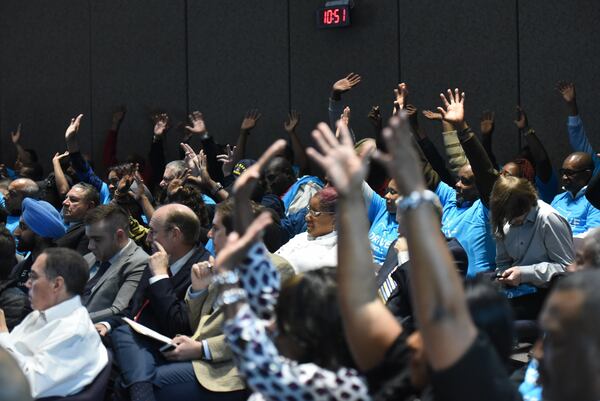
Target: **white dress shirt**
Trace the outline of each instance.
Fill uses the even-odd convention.
[[[9,351],[15,358],[29,382],[33,398],[71,395],[79,392],[94,380],[108,362],[107,352],[90,319],[86,308],[82,306],[79,295],[43,311],[33,311],[17,326],[9,333],[0,333],[0,345]]]

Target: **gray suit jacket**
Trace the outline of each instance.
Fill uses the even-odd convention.
[[[89,297],[84,305],[88,309],[92,321],[96,323],[118,314],[127,307],[138,285],[149,258],[148,254],[132,240],[123,250],[119,258],[107,270],[92,289]],[[96,263],[96,259],[93,253],[89,253],[84,256],[90,268]]]

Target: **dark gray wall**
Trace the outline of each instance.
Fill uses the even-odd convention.
[[[299,134],[309,144],[309,133],[316,123],[327,118],[327,99],[331,83],[351,71],[362,74],[363,82],[343,99],[353,110],[352,125],[360,138],[373,132],[365,117],[371,105],[379,104],[388,117],[394,87],[400,80],[410,83],[412,100],[421,109],[438,107],[440,90],[457,86],[467,92],[467,118],[476,128],[481,110],[496,110],[497,121],[495,149],[500,161],[506,161],[518,150],[519,138],[513,124],[514,108],[519,101],[529,112],[530,119],[557,164],[569,151],[565,128],[566,112],[553,86],[559,78],[577,81],[580,108],[593,144],[600,146],[600,116],[594,112],[595,72],[600,56],[598,46],[600,34],[595,25],[600,16],[600,3],[591,0],[571,1],[520,0],[500,2],[489,0],[438,1],[356,0],[350,28],[318,31],[315,25],[315,11],[324,0],[266,0],[241,2],[233,0],[64,0],[55,2],[4,0],[0,1],[0,58],[2,69],[0,84],[0,160],[11,162],[15,154],[7,134],[20,122],[24,123],[23,145],[36,148],[45,161],[64,148],[63,134],[69,118],[81,112],[86,114],[80,135],[83,149],[95,155],[98,166],[103,142],[114,106],[126,104],[128,112],[118,141],[120,159],[133,152],[145,154],[149,147],[152,125],[148,117],[151,112],[163,109],[172,115],[174,128],[184,122],[187,112],[198,109],[205,114],[209,131],[222,143],[234,143],[244,110],[258,107],[264,114],[250,140],[249,151],[252,156],[284,133],[281,127],[287,111],[293,108],[303,113]],[[168,157],[175,157],[182,133],[176,127],[169,132]],[[422,121],[434,142],[440,143],[438,124]]]

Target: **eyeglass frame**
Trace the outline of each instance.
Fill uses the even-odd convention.
[[[311,216],[314,217],[318,217],[322,215],[323,214],[335,214],[335,212],[316,211],[311,209],[310,205],[306,207],[306,214]]]

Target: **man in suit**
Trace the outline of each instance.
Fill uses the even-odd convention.
[[[76,184],[69,190],[63,203],[63,207],[62,211],[64,222],[69,224],[66,234],[57,240],[57,246],[73,249],[83,255],[88,254],[88,240],[85,234],[85,228],[83,220],[87,212],[100,204],[98,192],[92,185],[80,182]]]
[[[168,204],[157,209],[151,218],[147,240],[155,251],[149,259],[148,268],[144,270],[141,280],[127,308],[118,315],[106,319],[95,326],[103,337],[109,332],[116,361],[120,368],[121,374],[120,380],[124,387],[128,387],[132,399],[147,399],[144,394],[154,374],[155,359],[160,356],[158,350],[160,344],[133,332],[120,317],[128,317],[162,334],[172,338],[179,334],[189,335],[193,333],[189,318],[189,309],[184,299],[187,290],[191,282],[190,273],[193,264],[208,260],[209,254],[201,245],[196,246],[201,224],[191,209],[181,204]]]
[[[82,298],[83,303],[89,311],[92,321],[96,323],[118,314],[128,306],[141,278],[149,257],[144,250],[128,237],[128,215],[120,206],[109,204],[96,207],[88,211],[84,220],[86,235],[89,241],[88,247],[91,252],[84,256],[90,268],[90,279],[86,285]]]

